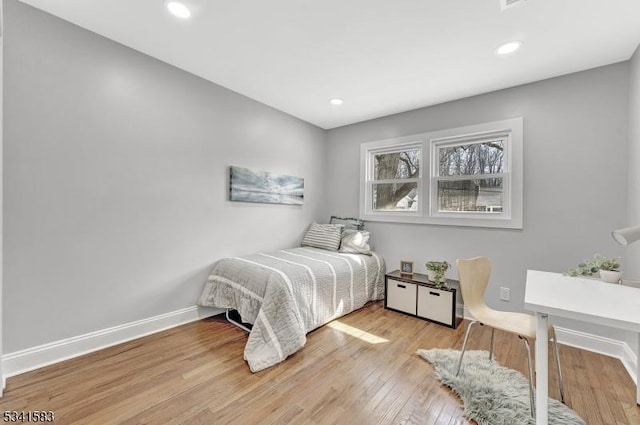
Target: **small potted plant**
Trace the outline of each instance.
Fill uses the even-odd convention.
[[[606,282],[613,283],[619,283],[621,276],[619,258],[615,258],[609,259],[602,256],[597,253],[594,258],[594,264],[599,270],[600,279]]]
[[[436,284],[436,287],[446,287],[446,283],[445,272],[449,269],[450,265],[447,261],[430,261],[426,263],[427,275],[428,279]]]
[[[593,259],[586,260],[578,265],[575,269],[570,269],[567,274],[570,276],[585,276],[589,277],[598,275],[601,280],[611,283],[618,283],[621,276],[619,258],[607,258],[599,254],[595,254]]]

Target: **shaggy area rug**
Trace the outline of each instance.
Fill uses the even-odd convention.
[[[466,351],[459,376],[455,375],[458,360],[460,355],[460,351],[447,349],[434,349],[428,350],[420,349],[416,353],[433,365],[436,372],[436,377],[460,396],[464,405],[464,415],[469,419],[473,419],[480,425],[535,425],[535,420],[531,418],[528,379],[517,371],[500,366],[495,360],[491,363],[488,359],[489,355],[488,351]],[[549,425],[585,425],[584,421],[571,409],[557,400],[549,399]]]

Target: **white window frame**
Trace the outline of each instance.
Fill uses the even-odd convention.
[[[480,133],[469,136],[458,136],[431,140],[431,146],[432,174],[430,180],[430,212],[433,217],[460,217],[463,215],[468,218],[472,218],[485,219],[490,218],[509,219],[511,216],[510,187],[511,189],[511,162],[510,155],[512,151],[512,145],[510,131],[498,131],[496,132]],[[442,211],[438,210],[438,182],[443,181],[449,181],[479,179],[488,179],[491,178],[503,178],[503,210],[500,214],[493,213],[489,214],[482,212],[460,211]],[[441,177],[439,174],[439,162],[438,149],[442,147],[476,144],[490,141],[496,139],[501,139],[505,140],[504,149],[505,153],[504,164],[504,170],[502,173],[486,174],[473,174],[457,176]]]
[[[386,211],[373,209],[373,186],[376,184],[392,183],[400,181],[405,182],[417,182],[417,193],[421,196],[423,192],[423,157],[424,142],[420,140],[411,139],[401,143],[397,142],[391,145],[385,145],[378,148],[372,146],[367,152],[367,157],[365,161],[366,185],[367,189],[361,192],[365,198],[364,203],[365,211],[368,216],[384,217],[420,217],[423,213],[425,200],[420,197],[417,210],[392,210]],[[374,159],[376,155],[405,151],[419,149],[419,172],[417,178],[407,179],[397,179],[375,180]]]
[[[523,229],[523,118],[519,117],[510,119],[415,135],[366,143],[361,144],[360,201],[360,219],[373,221],[479,227]],[[505,163],[504,172],[499,176],[503,178],[503,212],[498,214],[477,212],[445,212],[437,211],[437,188],[438,174],[437,148],[445,144],[463,144],[502,136],[505,140]],[[373,172],[373,158],[376,154],[396,151],[418,146],[421,148],[420,169],[418,180],[418,189],[419,202],[417,211],[387,211],[373,210],[372,205]],[[465,178],[492,178],[494,174],[465,176]]]

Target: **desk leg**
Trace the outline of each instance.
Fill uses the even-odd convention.
[[[536,379],[536,425],[548,425],[548,341],[549,337],[548,332],[548,314],[536,313],[537,321],[537,329],[535,347]]]

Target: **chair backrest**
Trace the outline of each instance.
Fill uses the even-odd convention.
[[[484,299],[484,294],[489,282],[491,271],[491,265],[488,257],[476,257],[469,259],[458,259],[456,263],[462,295],[465,306],[473,316],[479,317],[477,313],[482,314],[482,311],[488,308]]]

